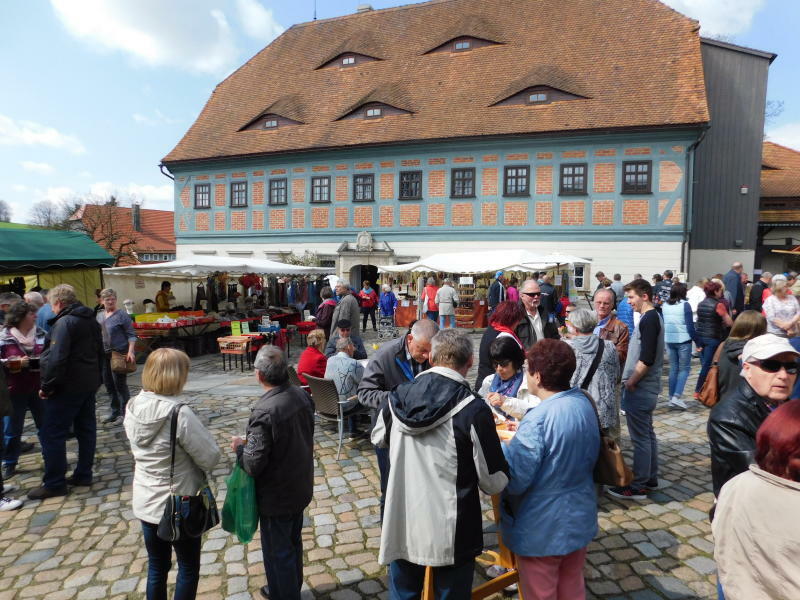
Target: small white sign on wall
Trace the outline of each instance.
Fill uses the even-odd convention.
[[[463,276],[459,278],[459,285],[471,285],[475,282],[474,281],[472,276]]]

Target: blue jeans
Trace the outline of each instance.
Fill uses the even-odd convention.
[[[446,324],[449,320],[450,323],[449,328],[454,328],[456,325],[456,320],[455,315],[439,315],[439,325],[440,329],[446,328]]]
[[[130,398],[130,394],[127,382],[127,373],[116,373],[111,370],[110,361],[111,354],[109,352],[106,356],[103,366],[103,382],[110,397],[111,416],[117,416],[124,415],[126,405]]]
[[[698,392],[702,389],[703,384],[712,365],[714,353],[722,341],[721,339],[705,338],[700,338],[702,344],[701,363],[701,368],[699,373],[695,391]]]
[[[20,453],[20,444],[27,410],[30,409],[37,431],[38,436],[41,427],[44,408],[43,400],[38,395],[38,390],[25,394],[12,394],[10,398],[13,409],[12,414],[3,418],[5,427],[4,443],[5,449],[3,460],[3,465],[17,465]]]
[[[649,483],[655,483],[658,478],[658,453],[656,436],[653,427],[653,412],[657,403],[657,394],[636,390],[631,392],[623,388],[621,407],[626,413],[626,420],[633,449],[633,466],[634,478],[630,486],[636,489],[642,489]]]
[[[427,318],[435,322],[439,321],[438,320],[438,311],[432,311],[428,310],[430,311],[426,311],[426,314]]]
[[[691,340],[681,343],[666,343],[670,363],[669,382],[669,397],[677,396],[679,397],[683,395],[685,385],[689,375],[690,369],[692,349],[692,342]]]
[[[460,600],[470,598],[474,572],[474,558],[457,565],[433,568],[433,583],[437,600]],[[403,560],[394,560],[389,567],[389,591],[391,600],[416,600],[421,597],[424,581],[425,567]]]
[[[45,465],[43,483],[44,487],[52,489],[63,488],[66,484],[67,459],[66,454],[66,440],[70,427],[74,425],[74,430],[78,445],[78,462],[72,474],[78,479],[91,480],[96,444],[95,392],[68,393],[61,392],[45,399],[44,416],[40,430],[40,439]]]
[[[263,560],[269,589],[270,600],[300,600],[303,577],[303,552],[301,534],[303,519],[303,512],[295,514],[282,516],[260,516],[260,529]]]
[[[389,449],[375,446],[376,456],[379,470],[381,495],[380,501],[381,513],[381,522],[383,519],[385,500],[385,496],[388,483],[388,478],[390,466],[390,460]]]
[[[173,542],[164,541],[157,536],[158,525],[141,521],[145,545],[148,555],[148,568],[146,594],[147,600],[167,600],[167,578],[172,565],[171,561],[173,547],[177,557],[178,571],[174,596],[174,600],[194,600],[198,586],[202,537],[190,538]]]

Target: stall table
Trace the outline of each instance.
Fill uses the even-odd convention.
[[[417,313],[418,305],[416,301],[410,301],[406,300],[404,301],[400,301],[395,312],[395,326],[399,328],[408,328],[417,318]]]

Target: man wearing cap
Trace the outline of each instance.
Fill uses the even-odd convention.
[[[745,472],[754,460],[756,432],[771,411],[788,399],[797,377],[798,365],[797,360],[800,355],[786,339],[772,334],[765,334],[749,340],[742,351],[742,379],[737,388],[731,389],[711,411],[707,427],[711,452],[712,477],[714,494],[718,497],[721,489],[726,482],[740,473]]]
[[[331,358],[337,354],[337,341],[341,339],[349,338],[352,342],[354,349],[353,359],[358,360],[362,360],[367,358],[367,353],[362,339],[359,335],[352,333],[352,323],[347,319],[341,319],[335,323],[336,332],[331,335],[325,349],[325,356]]]
[[[505,301],[507,297],[504,282],[503,271],[498,271],[495,275],[495,280],[491,285],[488,292],[488,305],[490,314],[500,302]]]

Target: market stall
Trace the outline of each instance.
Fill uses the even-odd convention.
[[[49,289],[61,283],[67,283],[74,287],[79,300],[90,307],[95,304],[95,290],[103,287],[101,268],[114,265],[114,258],[87,236],[79,232],[51,230],[1,223],[0,231],[0,291],[12,291],[21,295],[35,287]]]
[[[468,328],[481,328],[487,326],[488,307],[486,300],[487,290],[490,279],[497,271],[502,271],[507,275],[518,274],[521,282],[528,273],[547,272],[553,274],[559,294],[570,295],[570,274],[583,276],[585,265],[592,263],[589,259],[555,253],[539,254],[525,250],[493,250],[490,251],[435,254],[411,263],[378,267],[379,271],[389,277],[396,277],[406,291],[396,314],[397,326],[405,326],[424,312],[419,303],[425,275],[448,276],[452,279],[461,299],[456,312],[456,326]]]

